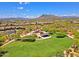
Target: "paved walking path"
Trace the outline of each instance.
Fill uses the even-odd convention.
[[[2,47],[3,47],[8,44],[15,41],[15,39],[14,39],[10,41],[1,46]]]

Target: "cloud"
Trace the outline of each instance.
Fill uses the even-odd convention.
[[[38,16],[24,16],[27,18],[36,18],[40,16]]]
[[[25,4],[26,5],[31,3],[29,2],[19,2],[20,5]]]
[[[19,2],[19,6],[20,6],[22,7],[18,7],[16,8],[21,10],[24,9],[23,5],[26,5],[30,3],[31,2]],[[25,10],[28,11],[30,10]]]
[[[30,2],[24,2],[24,4],[30,4]]]
[[[64,14],[60,16],[79,16],[78,14],[73,13],[71,14]]]
[[[19,4],[22,4],[24,2],[19,2]]]
[[[25,8],[23,7],[18,7],[17,9],[23,10]]]

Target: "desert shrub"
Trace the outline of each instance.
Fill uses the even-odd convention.
[[[26,36],[22,38],[17,38],[16,41],[20,41],[24,42],[28,41],[29,42],[34,42],[36,37],[36,35],[29,35],[31,36]]]
[[[79,33],[77,32],[76,31],[75,36],[73,43],[77,44],[78,46],[79,44]]]
[[[4,40],[3,36],[0,36],[0,42],[3,42]]]
[[[79,32],[75,32],[75,38],[79,38]]]
[[[47,28],[49,29],[45,29],[44,31],[49,32],[50,36],[51,35],[57,32],[57,30],[52,28]]]
[[[0,49],[0,57],[4,55],[4,54],[8,52],[9,51],[6,51],[1,48]]]
[[[3,44],[3,42],[0,42],[0,46],[4,45]]]
[[[54,31],[52,30],[48,30],[44,32],[48,32],[50,34],[48,35],[53,35],[54,33]]]
[[[79,46],[79,38],[74,38],[74,39],[73,43]]]
[[[4,41],[4,40],[3,36],[0,36],[0,46],[2,46]]]
[[[52,33],[54,32],[49,32],[50,35],[54,34]]]
[[[57,33],[56,34],[57,39],[58,38],[62,38],[66,37],[66,34],[64,33],[59,32]]]
[[[57,28],[54,28],[48,31],[50,34],[55,34],[61,31]]]
[[[15,39],[20,38],[20,35],[18,34],[12,34],[11,33],[10,38]]]
[[[59,50],[61,51],[57,51],[56,53],[56,57],[63,57],[63,51]]]

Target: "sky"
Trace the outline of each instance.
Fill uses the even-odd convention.
[[[31,18],[38,17],[43,14],[53,15],[64,16],[79,16],[79,2],[0,2],[0,18],[12,18],[10,17],[14,18],[19,17],[23,18],[21,17],[27,18]]]

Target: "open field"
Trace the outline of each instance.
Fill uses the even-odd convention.
[[[63,56],[63,52],[64,50],[69,48],[73,42],[73,40],[68,38],[69,37],[61,38],[57,39],[59,38],[55,38],[55,36],[53,36],[49,39],[42,40],[38,41],[40,40],[33,42],[19,42],[21,41],[14,42],[5,46],[4,48],[3,46],[4,50],[7,50],[9,52],[5,54],[4,57],[46,57],[59,56]]]

